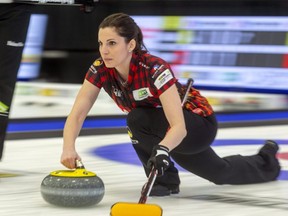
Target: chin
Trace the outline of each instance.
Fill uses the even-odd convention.
[[[113,66],[108,66],[106,65],[107,68],[116,68]]]
[[[104,62],[106,67],[109,68],[114,68],[115,66],[115,65],[107,63],[108,62]]]

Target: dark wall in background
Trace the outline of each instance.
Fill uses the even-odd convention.
[[[40,79],[45,79],[52,82],[75,83],[82,83],[85,74],[88,68],[95,58],[99,57],[98,50],[97,33],[99,24],[107,15],[117,12],[123,12],[132,15],[186,15],[211,16],[220,15],[227,16],[231,15],[248,16],[283,16],[288,15],[288,0],[188,0],[180,0],[176,1],[168,0],[148,0],[144,1],[136,0],[101,0],[95,4],[94,10],[90,13],[85,13],[77,6],[47,6],[39,5],[35,7],[34,12],[48,14],[49,18],[42,62]],[[57,56],[52,54],[56,52]]]
[[[44,51],[41,66],[40,75],[39,79],[44,79],[51,82],[74,83],[81,83],[88,68],[93,61],[98,56],[97,29],[100,22],[108,13],[106,7],[100,4],[95,7],[94,12],[88,13],[83,12],[78,6],[52,6],[48,5],[36,7],[34,13],[48,14],[48,24],[44,47]]]

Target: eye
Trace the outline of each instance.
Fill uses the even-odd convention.
[[[100,47],[101,45],[102,47],[103,43],[99,41],[98,43]]]
[[[109,41],[108,44],[110,46],[112,46],[116,44],[116,42],[114,41]]]

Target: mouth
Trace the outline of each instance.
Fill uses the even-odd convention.
[[[113,60],[110,58],[104,58],[104,60],[103,58],[104,62],[111,62]]]
[[[109,68],[114,66],[113,61],[113,59],[111,58],[104,58],[103,60],[107,68],[108,67]]]

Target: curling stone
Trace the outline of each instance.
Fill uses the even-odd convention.
[[[94,205],[99,203],[103,198],[105,191],[104,183],[101,178],[94,173],[86,170],[83,165],[81,161],[76,161],[76,170],[62,170],[54,171],[44,178],[41,184],[41,194],[44,200],[49,203],[55,205],[65,207],[84,207]]]

